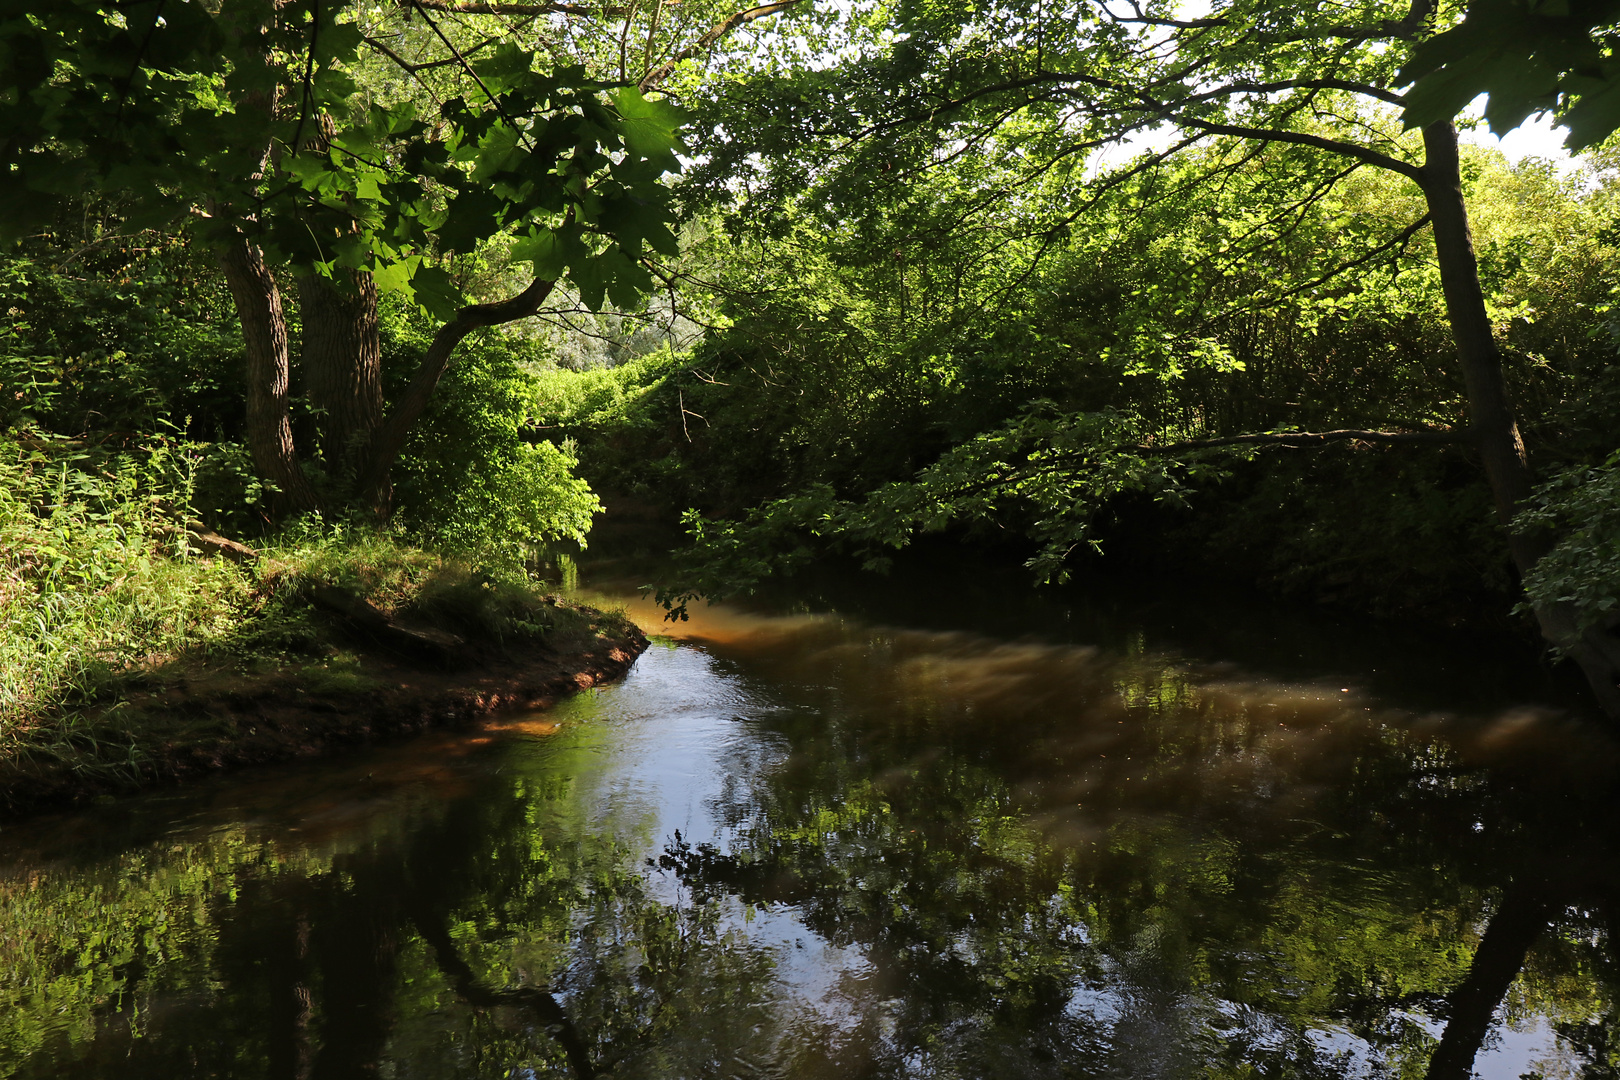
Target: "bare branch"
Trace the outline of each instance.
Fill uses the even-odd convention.
[[[1389,431],[1344,429],[1321,432],[1292,432],[1258,433],[1189,441],[1153,446],[1134,446],[1122,448],[1146,454],[1161,454],[1193,450],[1243,445],[1281,445],[1307,447],[1342,441],[1358,441],[1380,443],[1466,444],[1476,441],[1476,436],[1469,428],[1451,428],[1445,429],[1421,428],[1408,431]]]
[[[637,87],[644,92],[657,88],[674,70],[681,62],[705,51],[722,38],[745,24],[780,12],[798,5],[805,0],[779,0],[735,13],[718,23],[695,42],[679,51],[657,69],[644,76]]]

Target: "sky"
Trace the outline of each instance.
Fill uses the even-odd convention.
[[[1563,169],[1574,167],[1574,160],[1562,145],[1568,129],[1554,126],[1549,115],[1543,114],[1538,117],[1532,117],[1499,139],[1482,123],[1471,132],[1462,133],[1463,140],[1484,145],[1496,145],[1511,162],[1517,162],[1526,157],[1540,157],[1554,161]],[[1483,96],[1472,104],[1468,111],[1476,115],[1483,113]]]
[[[1562,175],[1577,167],[1577,161],[1562,145],[1568,129],[1554,125],[1549,115],[1543,114],[1531,118],[1499,138],[1482,121],[1472,130],[1463,130],[1459,135],[1463,142],[1498,147],[1510,162],[1517,163],[1528,157],[1538,157],[1553,161]],[[1174,129],[1163,127],[1154,131],[1141,133],[1117,145],[1103,148],[1093,155],[1089,167],[1094,170],[1115,165],[1146,149],[1159,149],[1169,145],[1174,139]],[[1483,114],[1485,98],[1481,96],[1464,111],[1476,117]]]

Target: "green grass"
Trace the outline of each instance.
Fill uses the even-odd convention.
[[[137,497],[134,487],[111,482],[101,493],[87,493],[67,466],[55,469],[37,455],[21,455],[9,461],[0,456],[0,754],[15,744],[42,714],[98,699],[120,675],[132,669],[154,667],[189,650],[205,649],[237,632],[252,606],[252,582],[233,566],[179,556],[150,503]]]
[[[559,599],[512,567],[489,568],[423,549],[382,530],[308,519],[255,545],[262,558],[245,566],[188,553],[163,506],[184,505],[183,493],[130,465],[121,473],[87,469],[58,455],[0,442],[0,760],[25,758],[92,763],[115,770],[133,764],[138,739],[119,726],[117,702],[133,691],[204,667],[253,674],[294,671],[316,693],[362,693],[373,687],[340,629],[303,599],[306,587],[321,583],[349,588],[396,617],[442,628],[494,649],[542,640],[559,649],[587,640],[598,630],[625,630],[623,616],[606,616]]]

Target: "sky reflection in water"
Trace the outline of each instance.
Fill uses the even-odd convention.
[[[1162,656],[1144,638],[1107,648],[873,624],[832,615],[775,617],[713,607],[672,628],[632,600],[643,625],[666,633],[623,681],[550,710],[312,766],[261,772],[0,832],[0,1075],[522,1077],[1052,1077],[1443,1076],[1604,1076],[1620,1055],[1614,1012],[1614,747],[1553,708],[1471,704],[1448,712],[1292,670],[1286,682],[1214,657]]]

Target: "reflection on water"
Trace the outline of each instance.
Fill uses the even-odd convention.
[[[1431,698],[1375,692],[1339,668],[1272,670],[1225,656],[1157,652],[1151,640],[1016,640],[893,618],[887,626],[835,615],[770,616],[714,607],[654,646],[624,680],[548,711],[316,765],[256,773],[0,832],[0,1075],[354,1077],[1469,1077],[1600,1077],[1620,1067],[1613,932],[1617,911],[1613,745],[1553,708],[1496,701],[1436,708]],[[651,630],[657,614],[629,602]]]

